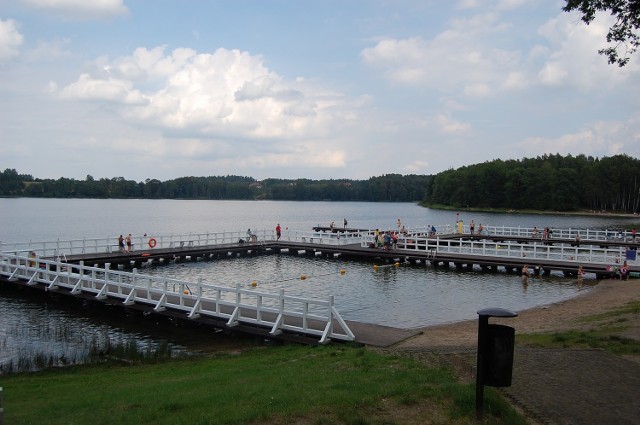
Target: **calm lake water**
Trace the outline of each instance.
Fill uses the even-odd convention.
[[[477,310],[488,307],[501,307],[517,311],[566,299],[591,288],[595,281],[588,281],[583,286],[562,276],[536,277],[524,288],[518,276],[503,273],[461,272],[451,269],[435,269],[429,266],[380,267],[375,271],[371,263],[278,255],[144,267],[139,273],[161,274],[194,282],[201,278],[206,282],[233,286],[257,281],[261,291],[276,292],[282,287],[288,294],[322,298],[334,295],[338,310],[345,319],[405,328],[412,328],[477,318]],[[454,224],[456,212],[432,210],[408,203],[232,201],[45,199],[0,199],[0,242],[57,240],[109,237],[115,241],[118,234],[179,234],[258,229],[272,230],[278,222],[285,229],[308,230],[317,225],[327,225],[333,221],[340,225],[345,217],[354,228],[395,228],[398,217],[407,228],[431,225]],[[122,323],[117,325],[96,319],[90,310],[70,311],[54,302],[37,303],[19,296],[6,297],[0,293],[0,365],[28,352],[50,349],[69,357],[83,350],[83,341],[133,338],[146,345],[158,343],[160,336]],[[473,213],[460,213],[461,219],[491,226],[551,227],[613,229],[628,223],[628,219],[588,217]],[[60,337],[54,342],[40,330],[52,323],[63,324],[62,331],[51,332],[72,337]],[[177,341],[167,332],[166,337],[179,350],[185,349],[185,343]],[[310,277],[303,281],[298,278],[302,273]],[[163,324],[154,328],[162,334]],[[347,272],[344,276],[338,272],[343,267]],[[202,340],[212,337],[202,333]]]

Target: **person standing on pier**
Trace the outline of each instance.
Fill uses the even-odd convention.
[[[474,234],[475,226],[474,220],[471,220],[470,225],[470,234],[472,235]]]
[[[118,244],[119,250],[120,252],[124,252],[124,239],[122,235],[122,233],[118,238]]]
[[[281,237],[281,227],[279,223],[278,223],[275,229],[276,231],[277,240],[279,240]]]
[[[126,238],[127,252],[132,252],[132,234],[131,236],[130,232]]]
[[[343,220],[343,228],[346,229],[348,224],[347,220],[345,217]]]

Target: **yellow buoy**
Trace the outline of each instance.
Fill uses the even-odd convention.
[[[306,280],[307,276],[303,274],[300,276],[300,280]]]
[[[258,286],[257,285],[257,281],[255,280],[251,282],[251,286],[254,287]]]
[[[400,267],[400,262],[396,262],[395,265],[396,267]]]
[[[342,275],[346,274],[346,269],[342,268],[344,269],[340,269],[340,274]]]
[[[373,268],[375,270],[377,270],[379,266],[378,265],[374,265]]]
[[[186,289],[182,291],[184,292],[183,293],[186,295],[190,294],[188,293],[190,292]]]

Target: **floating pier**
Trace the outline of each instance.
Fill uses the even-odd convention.
[[[572,277],[581,266],[583,273],[593,273],[599,278],[618,278],[625,267],[631,278],[638,275],[640,267],[636,254],[639,242],[626,235],[612,239],[593,231],[553,229],[559,237],[542,240],[531,233],[531,229],[496,228],[484,235],[437,233],[416,229],[398,235],[391,246],[377,247],[374,231],[349,228],[337,233],[318,228],[312,231],[285,231],[280,239],[266,230],[250,235],[234,232],[161,236],[138,238],[132,251],[123,251],[109,239],[97,239],[1,244],[0,280],[57,293],[75,296],[190,320],[196,320],[219,327],[284,339],[304,339],[324,343],[330,340],[356,341],[373,345],[389,345],[408,337],[411,331],[344,321],[333,305],[333,299],[317,300],[288,296],[283,293],[268,294],[238,285],[233,288],[211,285],[201,282],[188,282],[141,274],[137,270],[145,264],[221,259],[242,256],[275,254],[349,259],[394,265],[404,263],[437,267],[453,267],[460,270],[504,271],[518,274],[526,265],[536,274],[559,272]]]

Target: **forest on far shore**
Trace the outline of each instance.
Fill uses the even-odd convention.
[[[420,202],[423,206],[475,209],[558,211],[580,211],[636,213],[640,210],[640,160],[625,155],[597,158],[583,155],[563,156],[556,154],[518,160],[495,160],[444,171],[434,175],[411,175],[389,174],[362,180],[338,179],[319,180],[303,179],[267,179],[259,181],[253,178],[237,176],[183,177],[165,181],[150,179],[138,182],[121,177],[95,179],[89,174],[83,181],[71,178],[39,179],[8,168],[0,174],[0,196],[9,197],[190,199],[229,200],[352,201],[385,202]]]
[[[70,178],[48,179],[36,179],[30,175],[20,174],[14,169],[6,169],[0,176],[0,196],[9,197],[74,198],[124,198],[169,199],[238,200],[346,201],[393,202],[419,202],[425,198],[430,176],[389,174],[364,180],[353,180],[267,179],[259,181],[251,177],[231,176],[183,177],[165,181],[154,179],[147,179],[142,183],[120,177],[95,179],[89,175],[83,181]]]
[[[545,155],[534,158],[527,158],[520,160],[497,160],[445,171],[435,175],[431,181],[427,196],[423,204],[427,206],[445,206],[463,208],[484,208],[549,211],[580,211],[638,213],[640,205],[640,161],[627,155],[598,158],[582,155],[576,156]]]

